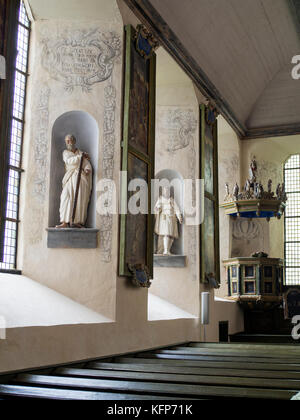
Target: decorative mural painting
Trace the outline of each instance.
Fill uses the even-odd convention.
[[[167,120],[167,127],[169,134],[168,151],[172,153],[178,150],[188,147],[193,141],[196,130],[197,124],[193,109],[188,109],[176,108],[168,111]]]
[[[43,39],[44,46],[42,54],[42,62],[43,66],[53,78],[64,83],[66,90],[72,92],[75,87],[81,87],[83,91],[89,92],[94,84],[107,80],[112,74],[115,59],[119,56],[121,49],[121,41],[119,36],[113,32],[102,32],[98,28],[88,31],[78,30],[55,39]]]
[[[103,140],[102,152],[102,156],[103,178],[112,180],[114,175],[114,160],[116,136],[115,133],[115,129],[116,97],[116,88],[108,80],[108,84],[104,90],[104,95],[105,99],[104,104],[105,107],[104,112]],[[106,215],[101,215],[100,220],[100,238],[101,260],[107,263],[110,263],[112,258],[113,220],[113,214],[108,214]],[[111,188],[109,188],[109,202],[111,203],[113,199],[113,192]]]
[[[220,283],[219,239],[219,212],[218,189],[218,152],[217,125],[216,112],[211,106],[200,105],[200,120],[201,124],[200,133],[200,139],[201,159],[200,163],[201,173],[201,178],[204,179],[205,190],[204,213],[204,221],[201,226],[200,230],[201,250],[201,282],[216,285]]]
[[[155,130],[155,80],[156,58],[154,51],[157,44],[150,33],[139,24],[136,31],[130,24],[124,28],[126,32],[126,52],[125,71],[124,104],[123,136],[122,147],[122,171],[127,174],[127,179],[121,184],[121,206],[124,210],[120,217],[120,243],[119,266],[119,275],[136,278],[132,273],[139,273],[138,278],[152,278],[153,274],[153,216],[151,210],[151,199],[148,200],[148,214],[133,214],[127,212],[128,202],[136,191],[128,192],[128,184],[133,179],[141,179],[147,182],[149,191],[148,198],[151,196],[151,179],[154,179],[154,152]],[[142,286],[142,282],[134,281],[134,284]],[[150,285],[147,279],[144,284]]]
[[[47,164],[49,129],[49,104],[51,93],[50,88],[46,85],[41,85],[40,90],[37,95],[36,101],[35,112],[36,119],[34,125],[34,131],[33,156],[35,164],[31,166],[33,183],[32,182],[31,189],[32,202],[31,204],[32,208],[30,216],[30,225],[31,227],[28,240],[30,244],[34,244],[40,242],[42,238],[44,222],[44,208],[47,192],[47,175],[48,169]]]

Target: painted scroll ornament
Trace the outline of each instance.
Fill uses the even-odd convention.
[[[118,35],[114,32],[102,33],[97,29],[89,32],[83,31],[77,31],[67,37],[56,40],[43,40],[44,46],[42,54],[42,62],[43,66],[50,74],[56,80],[63,82],[67,91],[72,92],[76,86],[81,87],[83,91],[89,92],[94,84],[107,80],[112,74],[115,59],[119,56],[121,49],[121,41]]]

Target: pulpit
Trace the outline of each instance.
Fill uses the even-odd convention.
[[[223,261],[227,271],[228,285],[228,296],[233,299],[245,304],[251,307],[255,305],[278,303],[282,301],[283,266],[283,260],[278,258],[271,258],[260,256],[231,258]]]

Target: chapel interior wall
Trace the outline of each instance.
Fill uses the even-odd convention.
[[[107,177],[115,181],[118,195],[119,189],[119,177],[123,87],[123,25],[129,23],[136,23],[135,18],[122,0],[120,12],[115,1],[114,15],[100,20],[86,19],[36,19],[32,25],[30,64],[24,145],[24,173],[21,189],[20,228],[18,257],[19,267],[26,276],[51,288],[114,321],[110,324],[80,329],[89,344],[83,342],[76,348],[76,338],[78,331],[75,326],[69,329],[69,345],[62,337],[62,328],[41,328],[24,335],[24,331],[11,331],[11,338],[7,342],[6,360],[26,360],[28,366],[35,359],[38,364],[64,363],[68,360],[79,360],[85,356],[92,357],[199,339],[202,328],[198,319],[148,322],[148,290],[133,287],[128,279],[118,277],[119,219],[117,215],[108,219],[96,214],[95,224],[99,231],[98,249],[47,249],[47,233],[50,199],[51,136],[54,124],[61,115],[76,110],[89,114],[96,122],[99,128],[99,139],[97,156],[92,156],[97,162],[96,180]],[[158,74],[157,109],[156,173],[164,169],[176,170],[184,179],[197,178],[199,173],[198,126],[199,104],[192,83],[182,71],[176,81],[176,72]],[[200,292],[206,288],[199,285],[199,229],[192,226],[184,226],[184,248],[188,263],[184,269],[156,268],[151,292],[195,316],[200,317]],[[84,77],[87,65],[93,67],[95,50],[76,51],[78,65],[76,78],[67,66],[60,68],[55,54],[62,50],[66,53],[72,42],[77,43],[93,37],[96,33],[99,40],[110,39],[114,56],[109,77],[98,83],[92,83]],[[218,320],[232,316],[232,332],[237,332],[241,318],[234,304],[229,308],[222,304],[215,304],[211,293],[212,320],[206,331],[212,341],[218,341]],[[30,356],[13,351],[13,346],[16,339],[27,342],[25,348],[29,348],[30,339],[34,340],[39,336]],[[47,351],[44,344],[49,339],[54,340],[57,358],[51,348]],[[231,139],[233,150],[238,153],[237,139]],[[179,124],[185,134],[176,138]],[[161,55],[158,50],[158,67]],[[165,55],[162,60],[169,60]]]

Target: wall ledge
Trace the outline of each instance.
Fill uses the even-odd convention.
[[[160,255],[156,254],[155,256],[154,254],[154,267],[167,267],[182,268],[186,267],[186,263],[187,257],[184,255]]]
[[[47,248],[73,248],[80,249],[78,248],[86,249],[90,249],[97,248],[97,235],[100,229],[88,228],[69,228],[63,229],[51,228],[47,228],[48,235],[47,240]]]

